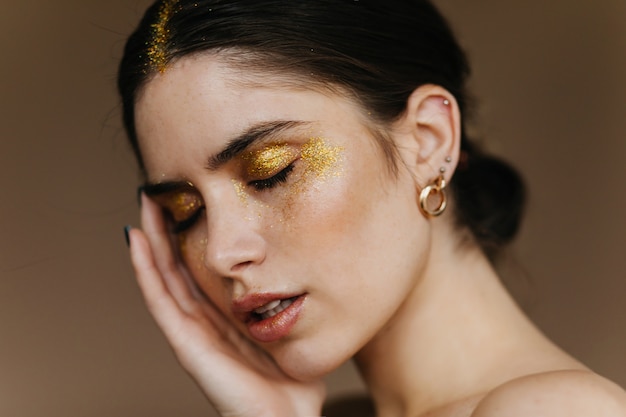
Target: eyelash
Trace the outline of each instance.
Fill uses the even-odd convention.
[[[205,208],[203,206],[197,210],[188,218],[179,222],[174,222],[173,229],[173,234],[178,234],[182,233],[192,227],[197,221],[204,212]]]
[[[286,167],[284,169],[273,176],[265,179],[259,180],[250,181],[248,184],[253,187],[257,190],[260,191],[273,188],[282,183],[286,182],[290,173],[294,170],[294,164],[293,162]]]

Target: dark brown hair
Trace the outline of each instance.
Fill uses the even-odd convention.
[[[429,1],[423,0],[167,0],[155,2],[147,11],[135,32],[129,37],[119,71],[118,86],[122,99],[124,125],[140,165],[144,169],[136,135],[134,116],[135,101],[142,86],[168,62],[191,54],[223,51],[232,56],[245,56],[246,65],[269,71],[307,78],[318,85],[336,86],[352,95],[381,125],[388,125],[403,114],[410,94],[419,86],[427,84],[440,85],[454,95],[463,114],[467,112],[466,80],[470,71],[466,57],[445,20]],[[469,229],[488,255],[513,238],[519,227],[525,194],[523,184],[518,174],[507,164],[482,152],[469,141],[463,122],[461,161],[451,183],[458,221]]]

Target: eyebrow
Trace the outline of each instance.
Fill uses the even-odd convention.
[[[250,127],[234,138],[230,140],[224,149],[215,155],[209,158],[206,168],[211,171],[214,171],[240,154],[254,143],[265,140],[286,130],[307,124],[307,122],[299,121],[273,121],[256,124]]]
[[[274,121],[259,123],[251,126],[235,137],[228,141],[227,145],[219,152],[209,158],[206,167],[210,171],[214,171],[242,153],[253,144],[268,139],[281,133],[287,130],[309,124],[309,122],[299,121]],[[138,188],[138,194],[144,193],[148,196],[154,196],[177,191],[187,188],[193,188],[193,184],[187,181],[168,181],[164,182],[152,183],[148,182]]]

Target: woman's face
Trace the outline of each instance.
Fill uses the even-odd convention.
[[[240,72],[221,62],[216,56],[206,55],[178,60],[167,71],[148,82],[136,105],[137,131],[153,200],[161,204],[178,237],[180,255],[201,289],[243,334],[270,354],[286,373],[297,379],[311,379],[326,374],[349,359],[388,323],[419,281],[429,247],[429,228],[417,208],[416,183],[401,161],[398,176],[392,175],[382,152],[366,125],[366,114],[347,98],[311,90],[281,87],[280,80],[263,73],[246,74],[244,84]],[[413,155],[404,151],[402,132],[393,132],[402,155]]]

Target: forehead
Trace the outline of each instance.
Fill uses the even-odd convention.
[[[218,152],[228,140],[242,131],[255,124],[279,121],[303,121],[313,126],[347,123],[342,118],[338,118],[338,113],[351,113],[355,118],[361,114],[351,100],[336,94],[305,88],[294,78],[286,82],[289,77],[258,71],[236,69],[214,54],[204,54],[182,58],[172,63],[165,72],[156,74],[143,88],[135,106],[138,140],[148,174],[167,175],[177,175],[165,169],[175,161],[196,165],[205,161],[207,154]]]
[[[145,102],[186,98],[188,100],[198,100],[201,96],[212,95],[213,99],[224,99],[225,97],[238,95],[242,99],[244,92],[249,94],[255,90],[267,93],[271,90],[286,92],[315,92],[328,96],[337,96],[353,102],[356,106],[358,100],[352,100],[353,96],[346,88],[321,80],[310,74],[306,75],[281,69],[279,65],[265,64],[267,59],[245,51],[229,50],[216,53],[206,52],[185,56],[172,62],[164,72],[157,72],[144,86],[139,92],[136,107],[144,107]]]

